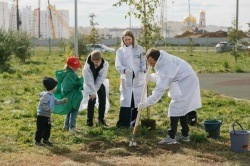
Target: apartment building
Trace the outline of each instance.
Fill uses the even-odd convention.
[[[26,6],[26,7],[22,9],[22,12],[20,12],[20,17],[21,21],[20,30],[24,31],[31,35],[32,33],[32,10],[30,6]]]
[[[0,2],[0,28],[6,31],[9,29],[9,14],[8,3],[6,2]]]
[[[41,38],[46,39],[50,38],[53,39],[54,37],[58,39],[63,38],[64,38],[68,39],[73,33],[72,34],[72,29],[69,25],[69,11],[67,10],[56,10],[55,6],[51,6],[53,24],[53,28],[50,20],[50,16],[49,9],[43,10],[40,11],[40,18],[39,20],[38,18],[39,14],[37,9],[32,9],[31,6],[27,6],[19,10],[19,16],[21,23],[18,30],[27,32],[30,36],[37,38]],[[8,2],[0,2],[0,28],[7,31],[10,30],[17,30],[17,10],[15,6],[11,6],[11,8],[8,7]],[[40,28],[39,25],[39,21],[40,19]],[[54,36],[52,32],[54,32]]]
[[[40,13],[40,28],[39,30],[38,16],[38,11],[36,10],[33,11],[32,28],[32,36],[35,36],[33,37],[38,38],[39,36],[39,32],[40,30],[40,38],[46,39],[50,38],[53,39],[54,37],[55,35],[55,38],[59,39],[62,38],[68,39],[70,36],[70,29],[72,32],[72,28],[69,27],[69,11],[67,10],[56,10],[54,9],[52,13],[52,22],[51,24],[49,9],[45,10],[41,10]],[[54,36],[53,35],[53,30],[54,32]],[[52,25],[53,22],[53,27]]]

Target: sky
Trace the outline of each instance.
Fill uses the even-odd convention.
[[[171,21],[182,21],[184,17],[188,16],[189,10],[189,1],[190,3],[190,12],[192,16],[196,17],[197,24],[199,20],[199,15],[200,11],[206,11],[206,25],[215,25],[223,27],[227,27],[232,26],[233,21],[236,16],[236,0],[165,0],[167,4],[164,11],[164,20]],[[118,27],[116,28],[128,28],[130,24],[130,20],[128,16],[125,20],[125,16],[129,10],[129,6],[125,5],[125,4],[119,7],[112,6],[120,0],[77,0],[78,8],[78,26],[82,26],[85,27],[90,25],[89,20],[90,20],[89,15],[93,12],[96,16],[94,21],[100,24],[96,27],[103,28],[105,27],[110,28]],[[250,23],[250,16],[249,12],[250,6],[250,0],[239,0],[239,10],[238,15],[239,29],[246,31],[250,29],[247,23]],[[50,0],[50,5],[55,5],[57,10],[65,9],[70,11],[70,26],[74,26],[74,14],[75,0]],[[27,6],[31,6],[33,10],[38,7],[38,0],[19,0],[19,5],[21,9]],[[131,27],[140,27],[140,20],[138,20],[131,16]],[[46,10],[48,4],[47,0],[41,0],[41,10]],[[157,15],[155,20],[159,22],[160,18],[160,7],[155,14]],[[9,2],[9,6],[13,5],[13,0],[4,0]]]

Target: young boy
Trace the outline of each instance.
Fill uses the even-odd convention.
[[[106,78],[108,70],[109,65],[107,61],[103,59],[101,54],[99,51],[95,50],[88,57],[82,72],[85,80],[84,83],[84,89],[89,97],[87,109],[87,126],[92,127],[93,125],[94,108],[96,101],[96,93],[98,96],[99,105],[98,110],[98,121],[99,125],[102,125],[107,126],[107,125],[104,120],[104,116],[106,107],[106,94],[105,87],[103,83]]]
[[[41,146],[45,144],[50,145],[52,145],[53,144],[49,141],[51,129],[51,124],[50,117],[55,104],[63,104],[67,102],[67,98],[60,100],[55,99],[53,92],[56,90],[57,83],[58,83],[54,78],[45,76],[43,80],[43,84],[47,90],[40,93],[40,101],[39,101],[37,117],[36,125],[35,142],[36,145]],[[44,144],[41,143],[42,138]]]

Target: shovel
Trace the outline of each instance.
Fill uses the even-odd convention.
[[[141,111],[142,110],[138,110],[138,112],[135,124],[133,131],[132,139],[129,144],[129,146],[136,146],[137,144],[137,142],[135,140],[135,136],[138,128],[139,122]],[[141,98],[140,103],[144,101],[144,96],[147,91],[147,88],[148,80],[146,79],[143,90]],[[149,75],[151,71],[151,66],[149,66],[146,74],[146,77],[149,76]]]

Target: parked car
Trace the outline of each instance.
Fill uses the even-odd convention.
[[[88,49],[89,47],[90,51],[97,50],[101,52],[113,52],[117,51],[113,48],[111,48],[103,44],[88,44],[87,47]]]
[[[217,45],[216,43],[215,49],[216,54],[217,53],[228,52],[233,50],[234,44],[230,42],[225,42],[227,41],[223,42],[219,42]]]
[[[247,51],[248,49],[248,47],[242,44],[237,44],[237,50],[240,51]]]

